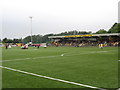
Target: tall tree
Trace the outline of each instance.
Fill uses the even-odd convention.
[[[108,31],[108,33],[120,33],[120,23],[115,23]]]
[[[9,39],[5,38],[1,41],[4,43],[7,43],[7,40]]]
[[[107,31],[103,29],[100,29],[100,30],[95,33],[98,34],[103,34],[107,33]]]

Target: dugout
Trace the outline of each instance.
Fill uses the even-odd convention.
[[[54,42],[55,42],[59,44],[60,45],[69,45],[76,46],[80,46],[80,44],[83,44],[85,46],[94,46],[100,43],[105,43],[110,46],[115,45],[119,45],[120,43],[120,33],[109,33],[107,34],[86,34],[76,35],[72,35],[58,36],[50,36],[47,38],[51,39],[52,44]]]

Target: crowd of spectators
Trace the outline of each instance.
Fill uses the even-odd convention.
[[[71,46],[78,47],[91,46],[98,46],[99,44],[103,44],[105,46],[120,46],[120,41],[113,42],[109,41],[111,42],[104,41],[100,42],[102,41],[58,41],[56,42],[51,42],[51,45],[54,46]]]

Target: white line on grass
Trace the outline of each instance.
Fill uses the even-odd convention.
[[[112,51],[114,50],[109,50],[111,51],[93,51],[83,52],[79,53],[79,54],[83,54],[96,53],[107,53]],[[72,54],[76,55],[74,54],[78,55],[78,54],[69,52],[67,53],[68,52],[62,54],[71,54],[74,55]],[[116,51],[115,49],[114,51]]]
[[[107,53],[109,51],[90,51],[92,52],[88,52],[86,53],[86,52],[75,54],[77,53],[64,53],[64,55],[69,56],[78,55],[83,54],[88,54],[101,53]]]
[[[38,57],[30,58],[26,58],[16,59],[8,60],[4,60],[0,61],[0,62],[4,62],[15,61],[28,60],[32,59],[33,61],[33,59],[46,58],[51,58],[58,57],[58,55],[54,56],[50,56]],[[60,55],[59,54],[59,56],[60,56]]]
[[[59,57],[61,55],[58,55],[54,56],[46,56],[40,57],[28,58],[15,59],[9,60],[4,60],[0,61],[0,62],[4,62],[15,61],[26,60],[30,60],[31,58],[31,60],[35,59],[44,58],[50,58]],[[77,53],[63,53],[65,57],[66,56],[71,56],[75,55],[88,54],[101,53],[105,53],[109,51],[90,51],[92,52],[88,52],[86,53],[84,52],[76,54]],[[111,49],[111,51],[112,51],[112,50]]]
[[[35,76],[44,78],[57,81],[71,84],[85,87],[97,89],[102,90],[106,90],[101,88],[100,88],[88,85],[78,83],[65,80],[55,78],[42,75],[37,74],[24,71],[11,68],[2,66],[0,66],[1,68],[8,69],[9,70],[18,72],[26,74]]]

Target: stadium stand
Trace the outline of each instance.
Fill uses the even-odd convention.
[[[52,39],[51,40],[51,45],[54,46],[72,46],[76,47],[89,46],[97,46],[101,43],[105,45],[103,46],[120,46],[120,33],[111,33],[109,34],[90,34],[76,35],[59,36],[49,36],[48,38]]]

